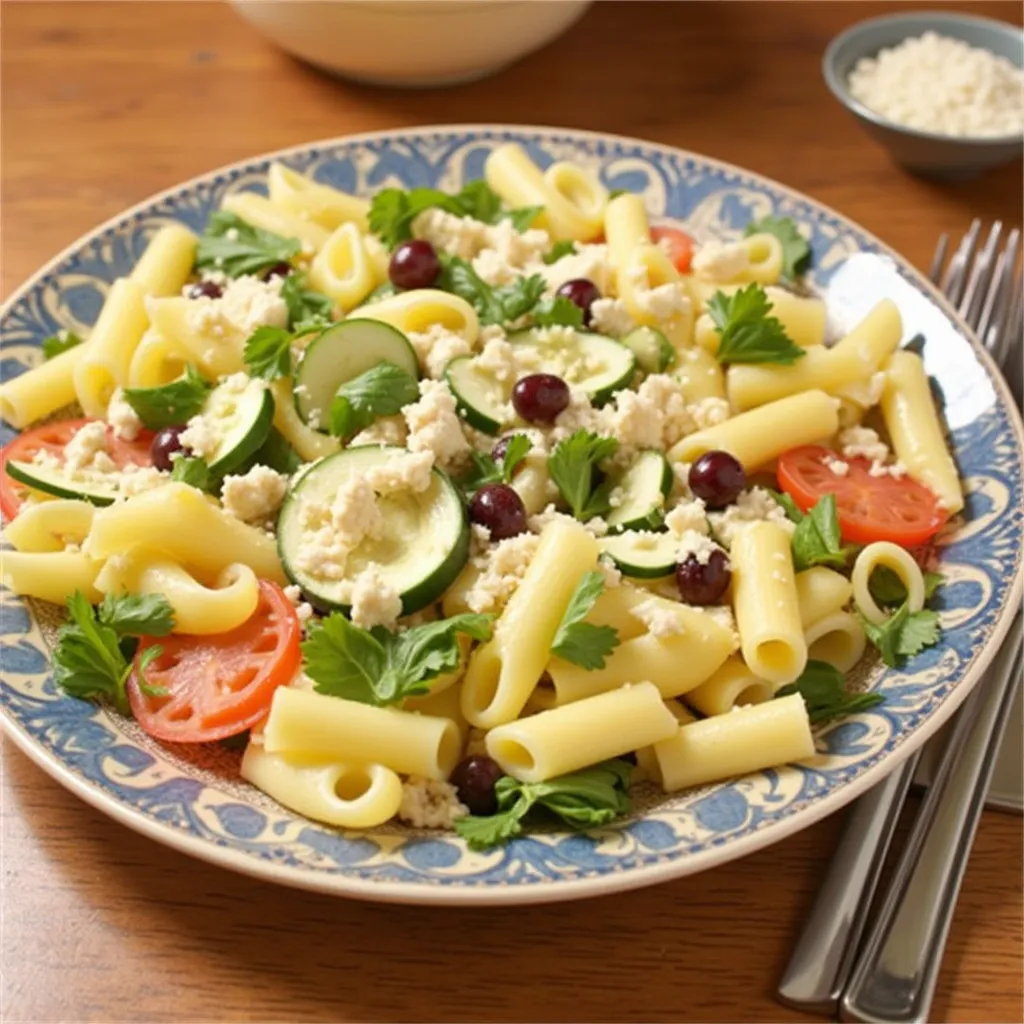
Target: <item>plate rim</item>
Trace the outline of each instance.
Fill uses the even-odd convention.
[[[176,830],[173,826],[152,820],[79,775],[62,760],[35,741],[11,716],[0,713],[0,728],[29,759],[68,790],[101,812],[149,839],[203,861],[257,879],[305,890],[369,901],[418,905],[480,906],[537,904],[583,899],[655,885],[724,864],[785,839],[837,811],[886,777],[934,735],[951,717],[983,677],[1007,633],[1024,591],[1024,560],[1007,589],[1007,598],[974,662],[926,722],[914,729],[892,751],[858,776],[799,811],[717,847],[711,846],[684,857],[583,879],[558,879],[539,886],[430,886],[422,883],[312,872],[305,868],[262,861]],[[149,211],[163,201],[192,190],[211,179],[261,163],[344,145],[443,134],[547,136],[559,141],[586,140],[646,148],[735,175],[817,208],[866,238],[910,276],[913,286],[930,298],[965,337],[985,369],[1021,450],[1024,446],[1024,421],[999,370],[976,336],[934,284],[907,259],[855,221],[813,197],[755,171],[689,150],[622,134],[553,126],[506,123],[456,123],[422,125],[335,136],[260,153],[203,172],[143,199],[74,239],[18,286],[0,306],[0,320],[62,262],[108,232]]]

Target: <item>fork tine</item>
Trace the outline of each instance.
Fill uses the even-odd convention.
[[[976,218],[963,238],[948,265],[941,286],[942,290],[954,307],[958,307],[962,296],[968,262],[977,242],[981,229],[981,220]]]
[[[1008,365],[1011,360],[1019,361],[1021,354],[1020,349],[1022,345],[1021,337],[1022,333],[1021,317],[1022,313],[1022,283],[1018,277],[1011,298],[1007,305],[1007,314],[1001,326],[996,332],[991,352],[998,365],[1002,368],[1010,369]]]
[[[929,279],[932,283],[938,285],[940,278],[943,264],[946,257],[949,241],[949,235],[943,232],[938,242],[929,273]]]
[[[993,327],[998,335],[1008,312],[1012,294],[1018,251],[1021,240],[1021,231],[1015,227],[1009,234],[1005,248],[1000,255],[996,270],[995,278],[985,302],[977,332],[989,348],[989,333]]]
[[[992,277],[992,264],[1002,230],[1002,222],[996,221],[991,228],[986,242],[973,261],[967,285],[959,307],[959,312],[973,329],[977,329],[984,299],[991,285]]]

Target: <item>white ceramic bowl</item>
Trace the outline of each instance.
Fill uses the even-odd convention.
[[[230,0],[241,16],[269,39],[288,52],[324,70],[372,84],[411,87],[451,85],[475,80],[494,72],[555,39],[580,17],[593,0]]]

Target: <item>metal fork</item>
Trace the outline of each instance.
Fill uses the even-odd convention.
[[[1020,616],[1011,628],[1010,663],[1003,657],[990,669],[991,685],[981,684],[960,713],[948,749],[955,755],[946,758],[930,789],[863,954],[858,952],[877,884],[920,755],[915,755],[854,804],[849,812],[833,859],[778,988],[779,999],[789,1005],[821,1014],[835,1014],[841,1005],[846,1020],[926,1020],[949,923],[1000,738],[991,736],[1007,718],[1001,700],[987,700],[995,690],[1009,690],[1008,709],[1020,663],[1013,664],[1013,636],[1020,636]],[[979,337],[998,364],[1014,372],[1021,359],[1021,282],[1017,266],[1022,234],[1014,228],[1000,252],[1001,223],[994,224],[982,249],[975,254],[982,225],[976,219],[942,274],[949,236],[941,237],[930,274]],[[945,794],[960,801],[951,817]],[[902,897],[913,896],[912,913]],[[985,732],[985,736],[972,735],[972,726]],[[1014,397],[1021,401],[1019,383]],[[933,832],[933,823],[945,828]]]

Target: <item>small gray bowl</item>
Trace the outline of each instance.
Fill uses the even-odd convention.
[[[1013,25],[977,16],[928,11],[875,18],[858,23],[837,36],[827,47],[823,60],[823,71],[826,82],[833,94],[861,123],[870,135],[886,147],[896,161],[915,174],[949,180],[967,180],[1020,157],[1024,151],[1024,135],[985,137],[961,137],[929,133],[891,122],[853,98],[847,84],[850,73],[857,62],[927,31],[958,39],[1006,58],[1018,67],[1024,67],[1024,33]]]

